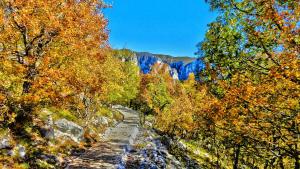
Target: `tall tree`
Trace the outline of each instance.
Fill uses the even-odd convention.
[[[86,91],[91,94],[99,89],[97,85],[101,84],[102,80],[95,76],[99,65],[105,57],[103,48],[107,48],[107,40],[106,21],[101,13],[101,10],[104,4],[100,1],[94,0],[81,1],[73,0],[69,1],[61,0],[51,0],[47,1],[39,0],[4,0],[0,2],[0,44],[1,48],[0,53],[0,77],[1,109],[5,110],[0,115],[5,119],[16,115],[15,122],[21,124],[23,120],[30,118],[35,106],[41,104],[58,104],[63,103],[63,98],[81,93]],[[86,74],[90,72],[89,77],[82,77],[81,74]],[[8,121],[4,120],[0,122],[5,125]]]
[[[232,144],[237,144],[234,167],[239,167],[239,159],[245,164],[255,167],[255,163],[248,162],[245,157],[249,155],[255,157],[257,163],[261,163],[259,159],[264,156],[266,168],[276,166],[281,167],[285,166],[292,167],[291,161],[294,161],[294,168],[299,168],[299,128],[294,126],[299,126],[299,103],[298,101],[300,89],[299,82],[299,32],[300,6],[298,1],[290,1],[270,0],[272,1],[258,0],[253,1],[247,0],[240,1],[230,0],[217,0],[215,1],[208,1],[211,5],[212,9],[219,10],[220,15],[214,23],[210,24],[210,29],[207,34],[204,42],[199,45],[203,59],[206,63],[210,76],[215,73],[213,86],[216,86],[224,91],[224,95],[220,99],[225,108],[217,110],[217,114],[224,115],[222,120],[217,122],[217,127],[222,130],[230,133]],[[259,154],[255,153],[262,147],[266,147]],[[283,159],[288,159],[285,163]]]

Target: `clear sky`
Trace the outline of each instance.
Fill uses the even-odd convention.
[[[159,54],[167,54],[175,56],[194,56],[194,54],[197,50],[196,45],[198,42],[202,41],[207,30],[207,24],[211,22],[215,19],[216,15],[209,10],[209,5],[203,0],[105,0],[105,2],[111,4],[113,7],[109,9],[105,9],[105,16],[109,19],[110,43],[113,48],[128,48],[137,51],[149,52]]]

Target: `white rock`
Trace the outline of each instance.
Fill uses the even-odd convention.
[[[12,145],[11,146],[11,142],[9,138],[10,137],[6,137],[1,139],[0,140],[0,149],[10,148]]]
[[[14,157],[19,156],[17,157],[24,158],[25,158],[26,154],[26,148],[22,145],[18,144],[17,146],[12,149],[8,151],[8,155]]]
[[[62,137],[68,137],[75,141],[76,142],[81,142],[79,141],[83,140],[84,131],[82,127],[75,123],[67,120],[65,119],[60,119],[55,122],[55,127],[54,134],[55,138]]]
[[[25,158],[26,152],[26,148],[22,145],[17,145],[18,153],[19,157],[24,158]]]
[[[108,126],[109,122],[109,119],[107,117],[101,116],[102,117],[98,117],[96,121],[97,121],[98,124]]]
[[[175,68],[172,68],[171,71],[172,78],[175,80],[178,80],[179,79],[178,72]]]

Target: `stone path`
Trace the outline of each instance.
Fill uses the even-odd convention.
[[[133,143],[135,138],[139,131],[138,127],[139,121],[139,116],[137,112],[127,108],[120,106],[114,106],[113,108],[121,112],[124,116],[124,120],[115,127],[107,130],[104,135],[105,140],[101,143],[99,143],[95,146],[94,146],[82,153],[74,156],[70,157],[68,161],[70,162],[66,168],[67,169],[98,169],[123,168],[124,163],[122,158],[127,151]]]

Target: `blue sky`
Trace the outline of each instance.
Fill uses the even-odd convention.
[[[209,10],[209,5],[204,2],[204,0],[104,0],[113,6],[111,9],[105,9],[105,16],[109,19],[110,43],[113,48],[128,48],[137,51],[150,52],[160,54],[167,54],[175,56],[194,56],[194,54],[197,50],[196,45],[198,42],[202,41],[207,30],[207,24],[211,22],[215,19],[216,15]]]

